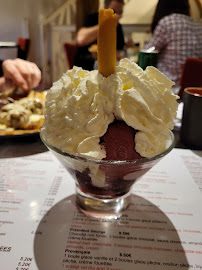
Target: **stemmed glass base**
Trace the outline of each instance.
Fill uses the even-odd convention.
[[[95,218],[102,219],[106,219],[110,220],[113,219],[117,219],[121,217],[123,211],[129,206],[130,202],[130,197],[131,193],[130,191],[122,196],[117,197],[113,198],[108,198],[105,196],[103,196],[99,198],[85,193],[81,191],[81,190],[77,185],[76,187],[76,203],[80,210],[88,216]]]

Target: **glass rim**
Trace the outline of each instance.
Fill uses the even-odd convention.
[[[186,87],[185,89],[184,87],[184,92],[189,95],[192,96],[196,97],[200,97],[201,99],[202,95],[201,96],[202,93],[202,87]],[[198,94],[196,91],[195,93],[190,90],[195,90],[201,92],[201,94]]]
[[[169,146],[166,149],[166,150],[155,156],[150,158],[145,157],[137,159],[129,160],[118,161],[116,160],[104,160],[92,159],[84,157],[78,156],[80,155],[76,155],[66,152],[65,152],[52,145],[48,142],[44,136],[43,131],[44,130],[43,127],[40,131],[40,137],[43,143],[50,149],[63,156],[65,156],[74,159],[78,161],[89,162],[97,164],[106,165],[118,165],[116,164],[122,165],[138,163],[145,163],[153,161],[163,157],[169,153],[174,147],[175,145],[175,141],[173,132],[170,130],[169,129],[170,137],[171,141]]]

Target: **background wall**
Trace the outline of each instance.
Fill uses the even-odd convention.
[[[41,56],[39,34],[39,27],[41,20],[41,16],[47,16],[59,7],[65,0],[33,0],[35,1],[27,0],[19,0],[16,4],[16,0],[0,0],[0,7],[1,5],[0,14],[0,41],[17,41],[17,37],[26,37],[30,34],[31,41],[31,45],[29,55],[29,60],[36,62],[39,66],[41,62]],[[12,58],[16,56],[16,49],[0,49],[0,59],[4,59],[10,57]]]

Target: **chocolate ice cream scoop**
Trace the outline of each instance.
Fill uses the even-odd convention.
[[[128,160],[132,160],[142,158],[142,157],[135,149],[135,144],[134,139],[136,132],[136,130],[129,126],[123,121],[119,121],[117,120],[115,121],[109,125],[107,132],[105,134],[101,139],[101,146],[105,146],[104,147],[106,151],[106,158],[103,160],[121,160],[119,161]]]

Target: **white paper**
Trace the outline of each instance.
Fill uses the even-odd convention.
[[[189,150],[175,149],[164,158],[151,170],[135,183],[133,190],[131,204],[120,219],[113,221],[102,221],[90,219],[76,209],[74,191],[75,187],[74,180],[50,152],[19,158],[1,159],[0,166],[0,270],[44,270],[75,269],[98,270],[169,269],[202,269],[202,198],[200,193],[202,184],[202,163],[201,152],[193,152]]]
[[[175,120],[175,125],[174,130],[176,130],[180,131],[182,118],[183,116],[183,111],[184,103],[182,102],[180,102],[178,107],[177,114]]]

